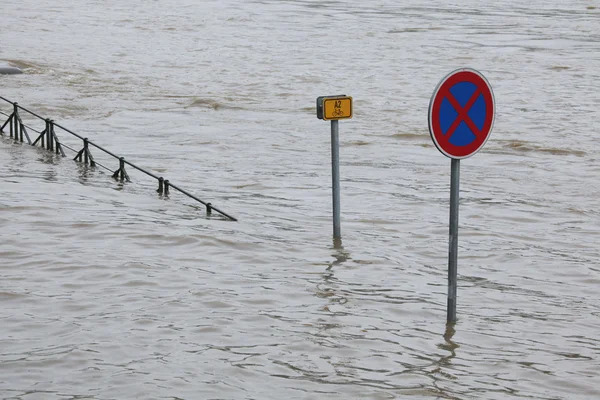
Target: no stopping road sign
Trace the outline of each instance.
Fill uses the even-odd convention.
[[[439,83],[432,96],[429,108],[429,128],[431,137],[435,145],[441,153],[451,158],[460,159],[469,157],[481,149],[489,137],[493,126],[495,114],[495,102],[491,86],[482,74],[472,69],[464,68],[452,72]]]

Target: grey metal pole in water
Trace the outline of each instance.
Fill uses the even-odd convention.
[[[460,162],[460,159],[451,159],[451,182],[450,205],[449,243],[448,276],[448,291],[447,314],[447,323],[456,323],[456,308],[457,286],[457,264],[458,242],[459,201]]]
[[[339,121],[335,120],[331,120],[331,139],[332,161],[332,180],[333,202],[333,226],[334,238],[341,238],[340,193],[339,161]]]

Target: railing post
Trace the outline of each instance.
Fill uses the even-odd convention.
[[[165,195],[169,195],[169,180],[164,180],[164,193]]]
[[[9,115],[9,122],[10,134],[10,138],[13,138],[14,122],[13,124],[14,118],[14,110],[13,113],[10,117]],[[14,102],[13,105],[15,104]]]
[[[14,126],[14,139],[18,141],[19,134],[18,115],[18,103],[14,101],[13,106],[13,112],[12,123]]]
[[[63,158],[64,157],[66,156],[62,147],[62,145],[58,138],[54,129],[54,123],[52,126],[52,135],[54,139],[56,146],[56,154],[60,154]]]
[[[45,120],[45,127],[44,134],[41,141],[41,146],[46,149],[49,148],[47,142],[48,144],[49,132],[49,120],[47,117]]]
[[[20,141],[23,142],[23,135],[25,135],[25,137],[27,140],[29,145],[32,145],[32,143],[28,133],[27,132],[25,125],[21,119],[20,116],[17,116],[19,124],[20,130]]]
[[[48,144],[48,149],[52,151],[54,150],[54,122],[51,118],[49,121]]]
[[[45,144],[45,148],[49,150],[50,148],[50,119],[46,118],[48,119],[45,119],[46,126],[45,133],[46,133],[45,136],[46,143]],[[42,142],[42,146],[44,146],[43,140]]]
[[[92,155],[88,147],[86,154],[89,158],[90,166],[95,168],[96,164]]]
[[[129,177],[125,170],[125,161],[124,157],[120,157],[119,160],[119,169],[118,169],[113,173],[112,177],[115,179],[120,179],[121,181],[125,180],[130,181]]]
[[[207,215],[211,215],[212,213],[212,205],[210,202],[206,204],[206,213]]]
[[[119,176],[121,181],[125,180],[124,179],[124,157],[120,157],[119,160]]]
[[[45,148],[46,133],[48,129],[48,120],[45,120],[45,128],[44,130],[38,139],[40,140],[40,144],[42,148]]]
[[[84,161],[83,162],[87,165],[89,162],[92,167],[95,167],[95,163],[92,155],[89,149],[89,142],[88,138],[84,138],[83,141],[83,149],[78,152],[74,159],[75,160],[80,162]]]
[[[84,148],[83,152],[84,160],[85,164],[88,164],[89,160],[88,151],[88,138],[84,138]],[[80,160],[81,162],[81,159]]]
[[[159,177],[158,182],[159,185],[157,191],[160,194],[162,194],[164,190],[164,179],[163,177]]]

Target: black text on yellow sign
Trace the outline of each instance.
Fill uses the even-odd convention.
[[[352,97],[348,96],[324,96],[317,99],[317,117],[324,120],[336,120],[352,118]]]

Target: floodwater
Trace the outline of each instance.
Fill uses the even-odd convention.
[[[595,0],[514,2],[458,0],[442,7],[427,1],[206,0],[44,1],[25,0],[1,4],[0,64],[20,67],[25,74],[0,76],[0,94],[170,181],[237,218],[238,223],[205,214],[203,206],[173,190],[168,197],[156,194],[156,181],[129,167],[130,184],[111,179],[118,162],[93,147],[92,154],[104,167],[90,168],[71,161],[76,154],[66,148],[66,158],[4,138],[0,140],[0,398],[5,399],[535,399],[600,399],[600,147],[600,2]],[[497,114],[493,134],[481,152],[461,162],[458,323],[446,329],[447,266],[450,160],[437,151],[428,135],[427,112],[432,91],[445,75],[461,66],[481,70],[494,88]],[[354,96],[354,118],[340,122],[342,244],[332,241],[330,126],[315,117],[315,98],[336,93]],[[79,151],[82,141],[57,128],[56,133],[64,145]],[[44,123],[22,113],[25,124],[40,132]],[[0,121],[5,121],[12,105],[0,101]]]

